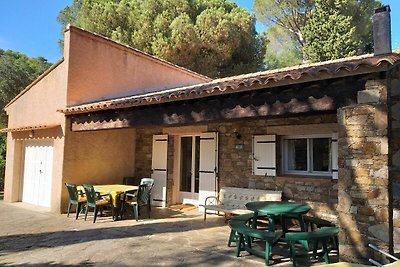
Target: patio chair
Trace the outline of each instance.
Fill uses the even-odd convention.
[[[131,207],[136,220],[137,221],[138,221],[139,213],[141,207],[147,206],[148,219],[149,218],[150,218],[151,207],[150,206],[150,201],[149,201],[151,193],[152,185],[146,184],[139,185],[139,186],[136,197],[134,196],[129,193],[125,193],[124,196],[124,201],[122,202],[121,209],[121,219],[123,215],[123,214],[127,207]],[[130,198],[128,197],[133,197],[134,198]]]
[[[90,207],[94,208],[94,218],[93,223],[95,223],[99,209],[100,209],[101,212],[103,207],[107,206],[111,207],[112,212],[113,212],[113,208],[111,200],[112,199],[110,194],[101,195],[97,194],[92,185],[84,184],[83,187],[84,188],[87,200],[86,208],[85,213],[85,221],[86,221],[89,208]]]
[[[78,219],[79,214],[81,210],[82,204],[85,204],[86,202],[86,197],[85,197],[78,193],[77,185],[72,183],[65,183],[66,186],[68,190],[69,196],[69,200],[67,213],[67,217],[69,217],[70,210],[72,206],[73,205],[77,205],[76,210],[76,219]]]
[[[152,178],[142,178],[140,182],[140,185],[147,184],[153,186],[154,184],[154,179]]]
[[[126,202],[127,199],[131,199],[136,198],[137,191],[136,190],[134,191],[125,192],[127,193],[121,197],[123,198],[121,200],[122,202],[124,197]],[[154,184],[154,179],[152,178],[141,178],[140,183],[136,183],[135,185],[139,184],[141,185],[145,184],[153,186]],[[151,210],[151,194],[148,199],[148,204],[150,208],[150,212]],[[121,216],[122,218],[122,215]]]

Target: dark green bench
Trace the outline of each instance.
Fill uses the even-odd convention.
[[[306,226],[306,229],[308,229],[308,231],[314,231],[319,228],[324,227],[336,227],[336,225],[335,224],[331,222],[317,217],[307,216],[303,216],[303,219]],[[337,235],[331,238],[331,242],[333,246],[334,249],[338,249],[338,243],[339,245],[338,237]]]
[[[290,232],[285,234],[285,239],[288,243],[290,247],[292,261],[294,266],[296,266],[296,259],[295,242],[306,240],[310,241],[314,241],[314,256],[316,255],[316,251],[318,247],[318,243],[321,242],[322,244],[322,253],[325,263],[329,263],[329,259],[328,255],[329,251],[328,246],[329,241],[337,236],[339,232],[339,228],[335,227],[322,227],[310,232]]]
[[[251,254],[259,256],[265,258],[265,263],[268,267],[269,259],[271,253],[272,245],[282,236],[281,232],[274,232],[252,228],[247,224],[249,220],[238,220],[240,219],[232,220],[228,223],[231,229],[231,235],[233,230],[237,234],[236,241],[236,256],[239,257],[241,251],[246,251]],[[252,246],[252,238],[256,238],[258,239],[265,240],[265,251],[256,250]]]
[[[253,216],[252,212],[251,214],[244,214],[235,216],[230,219],[230,222],[243,222],[247,225],[250,225],[250,221],[252,220]],[[238,237],[237,233],[235,230],[231,228],[230,234],[228,242],[228,247],[230,247],[232,242],[236,242],[236,241]]]

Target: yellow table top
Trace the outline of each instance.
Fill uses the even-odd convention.
[[[93,185],[94,188],[96,192],[97,192],[101,195],[110,194],[112,198],[113,206],[116,207],[117,205],[117,197],[118,195],[128,191],[138,190],[138,186],[129,185],[111,184],[109,185]],[[83,186],[79,186],[78,189],[83,190]]]
[[[115,193],[119,194],[128,191],[137,190],[138,188],[138,186],[129,185],[111,184],[109,185],[95,185],[93,186],[95,190],[101,194],[111,194]]]

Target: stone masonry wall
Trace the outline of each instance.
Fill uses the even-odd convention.
[[[358,92],[358,105],[344,107],[338,111],[339,129],[339,169],[338,192],[338,217],[341,230],[339,237],[341,256],[346,259],[357,261],[364,260],[372,254],[366,247],[366,244],[370,242],[380,246],[384,250],[388,251],[388,244],[377,237],[389,234],[388,224],[389,220],[389,192],[388,188],[389,182],[388,168],[387,109],[386,103],[387,93],[386,80],[371,80],[366,83],[365,90]]]
[[[392,73],[390,88],[390,100],[391,128],[391,137],[389,141],[390,153],[392,165],[391,172],[391,176],[393,180],[392,188],[393,196],[393,223],[395,227],[400,227],[400,71],[398,66]]]
[[[311,214],[336,222],[337,188],[337,181],[324,177],[309,178],[299,177],[290,177],[280,175],[280,167],[281,161],[279,155],[280,148],[279,135],[276,149],[278,153],[277,161],[278,173],[278,177],[272,177],[256,176],[252,175],[252,136],[263,134],[275,134],[272,129],[282,126],[293,126],[292,130],[288,129],[291,135],[298,134],[297,129],[297,125],[305,125],[309,128],[308,123],[315,126],[310,128],[314,131],[316,128],[325,123],[336,124],[336,114],[324,115],[266,120],[251,120],[222,123],[211,123],[207,125],[208,131],[216,131],[219,135],[219,187],[224,186],[264,189],[283,190],[283,199],[309,203],[312,207]],[[135,175],[139,177],[150,176],[151,170],[152,135],[163,133],[163,128],[144,128],[137,130],[136,168]],[[168,205],[172,204],[173,183],[174,137],[169,135],[168,154],[168,160],[167,197]],[[238,144],[243,145],[243,149],[235,149]],[[240,139],[237,138],[235,132],[240,134]]]

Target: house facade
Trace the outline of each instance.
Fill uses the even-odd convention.
[[[9,117],[8,134],[5,188],[5,202],[21,201],[48,207],[55,212],[64,212],[68,198],[64,182],[101,184],[108,183],[121,183],[123,176],[151,177],[155,179],[152,205],[167,206],[177,203],[201,204],[207,196],[215,194],[222,186],[282,190],[284,200],[308,203],[312,207],[311,214],[334,222],[341,227],[340,240],[341,256],[349,258],[364,258],[367,254],[366,243],[372,242],[387,250],[394,250],[395,227],[400,225],[400,171],[400,144],[399,140],[400,118],[400,55],[396,53],[377,55],[367,55],[213,80],[72,26],[65,33],[64,57],[5,107]]]

